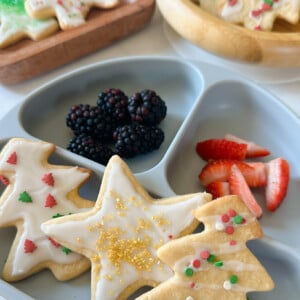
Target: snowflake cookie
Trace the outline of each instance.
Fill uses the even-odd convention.
[[[273,289],[274,284],[268,273],[245,244],[248,240],[260,238],[263,233],[258,222],[239,197],[231,195],[217,199],[197,209],[194,214],[197,219],[204,223],[205,229],[200,233],[188,235],[172,241],[158,249],[157,253],[162,262],[170,266],[174,271],[174,276],[138,298],[136,300],[162,300],[166,299],[179,300],[213,300],[217,299],[230,300],[248,300],[246,293],[253,291],[267,291]]]
[[[3,148],[0,154],[0,179],[6,187],[0,199],[0,227],[16,226],[17,233],[5,264],[3,272],[3,278],[8,281],[17,281],[46,268],[50,269],[58,280],[66,280],[77,276],[89,269],[90,263],[86,258],[61,245],[41,231],[40,225],[47,220],[69,214],[85,211],[94,206],[94,202],[81,198],[78,193],[80,186],[87,181],[91,174],[89,170],[71,166],[52,165],[48,163],[48,158],[55,149],[54,145],[49,143],[16,138],[10,140]]]
[[[46,18],[54,16],[57,18],[61,29],[64,30],[76,27],[85,23],[85,19],[88,13],[92,7],[95,7],[103,9],[108,9],[116,7],[120,1],[118,0],[26,0],[25,5],[28,14],[35,18]]]
[[[172,272],[170,268],[159,260],[156,254],[157,248],[180,236],[192,232],[199,223],[193,216],[192,211],[211,200],[211,195],[206,193],[191,194],[156,200],[151,198],[136,179],[126,164],[120,157],[115,155],[110,160],[105,170],[98,198],[95,207],[89,212],[70,215],[48,221],[42,225],[42,230],[58,242],[75,251],[85,255],[90,259],[92,266],[92,293],[92,299],[103,299],[108,300],[125,299],[140,287],[146,285],[154,286],[166,280],[172,276]]]
[[[0,0],[0,49],[8,46],[13,44],[22,39],[27,37],[33,40],[40,40],[54,33],[58,30],[58,25],[54,18],[42,20],[37,20],[30,17],[26,12],[24,6],[24,0]]]

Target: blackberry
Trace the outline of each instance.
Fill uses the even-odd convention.
[[[128,98],[122,90],[114,88],[110,88],[98,94],[97,105],[101,110],[104,113],[109,115],[115,119],[120,124],[124,124],[128,121],[130,120],[129,114],[127,108],[128,102]]]
[[[128,100],[128,110],[132,121],[143,124],[148,125],[158,125],[165,117],[167,112],[167,108],[165,102],[161,98],[155,91],[149,90],[143,90],[132,95]]]
[[[69,143],[67,147],[67,151],[68,150],[79,155],[87,158],[101,164],[106,165],[111,157],[115,154],[112,149],[96,141],[93,137],[89,136],[86,136],[85,134],[81,134],[73,137]]]
[[[164,135],[163,131],[159,128],[155,126],[146,126],[138,123],[134,123],[129,125],[125,125],[116,129],[113,136],[115,141],[115,148],[117,154],[124,158],[131,158],[137,155],[142,154],[148,153],[159,148],[162,143],[164,139]]]
[[[117,125],[115,120],[109,116],[103,113],[100,108],[96,106],[92,106],[88,104],[79,104],[71,107],[66,118],[66,122],[67,126],[71,128],[75,135],[83,134],[92,136],[102,142],[112,140],[112,134]]]

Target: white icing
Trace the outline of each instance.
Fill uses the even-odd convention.
[[[119,0],[27,0],[28,8],[33,12],[38,13],[43,10],[50,9],[54,10],[59,22],[60,26],[64,28],[75,27],[81,25],[85,22],[85,18],[88,12],[92,6],[103,8],[110,8],[116,6],[119,2]]]
[[[58,224],[50,223],[42,224],[42,230],[48,234],[60,240],[68,240],[68,243],[72,243],[75,248],[79,246],[78,240],[91,252],[101,256],[101,270],[93,264],[93,277],[95,288],[95,299],[100,299],[113,300],[129,285],[142,278],[161,282],[166,280],[172,276],[172,272],[168,266],[160,262],[156,255],[156,248],[161,245],[169,242],[169,236],[178,237],[181,231],[190,225],[194,220],[191,211],[207,202],[207,195],[204,197],[202,193],[180,197],[177,202],[166,204],[159,202],[151,203],[140,194],[135,186],[124,173],[122,167],[117,159],[117,161],[110,162],[107,173],[107,184],[101,198],[102,202],[101,207],[95,214],[83,220],[77,221],[70,221]],[[137,270],[134,265],[123,261],[120,268],[121,272],[113,264],[109,259],[106,252],[97,250],[97,242],[99,238],[99,230],[88,231],[86,228],[92,227],[96,228],[95,224],[100,224],[101,228],[106,232],[115,228],[124,229],[119,239],[129,240],[132,239],[141,240],[150,239],[151,244],[148,248],[156,262],[149,270]],[[143,228],[137,231],[138,225],[141,220],[149,220],[151,225],[147,228]],[[118,209],[116,203],[118,198],[124,205],[123,209]],[[155,217],[161,217],[164,222],[159,224],[155,221]],[[110,280],[106,280],[106,276],[111,276]]]
[[[88,173],[80,172],[77,167],[59,168],[48,169],[41,164],[44,159],[45,152],[50,150],[51,145],[47,143],[31,142],[26,142],[25,140],[9,141],[5,148],[5,152],[1,154],[0,161],[0,173],[7,177],[13,186],[12,190],[0,207],[0,225],[10,224],[19,220],[24,220],[23,232],[15,249],[12,275],[17,275],[24,274],[39,263],[51,260],[57,263],[63,263],[68,264],[76,261],[82,257],[75,253],[71,253],[67,255],[59,248],[54,247],[45,235],[40,229],[40,225],[44,222],[52,218],[56,213],[67,214],[82,211],[84,209],[78,209],[71,201],[67,199],[67,193],[74,189],[85,180],[87,179]],[[37,249],[32,253],[24,253],[24,241],[29,238],[37,245]],[[45,200],[48,194],[52,194],[58,203],[53,208],[45,207]],[[51,172],[55,180],[54,186],[50,186],[41,180],[42,176]],[[25,203],[18,200],[19,194],[25,191],[32,197],[32,203]],[[17,155],[17,161],[16,165],[7,163],[7,159],[14,151]]]

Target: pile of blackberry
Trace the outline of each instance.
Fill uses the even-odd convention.
[[[165,103],[155,91],[147,89],[135,93],[129,97],[120,89],[110,88],[100,92],[95,105],[83,104],[74,105],[70,108],[66,118],[66,125],[73,131],[73,136],[67,147],[70,151],[90,159],[101,164],[106,165],[112,155],[116,154],[123,158],[132,158],[138,155],[151,152],[159,148],[164,140],[164,132],[158,126],[166,116],[167,112],[167,108]]]

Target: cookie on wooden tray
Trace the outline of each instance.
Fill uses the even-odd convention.
[[[4,266],[3,277],[6,281],[17,281],[46,268],[51,270],[57,279],[66,280],[77,276],[90,268],[90,262],[84,257],[59,244],[41,231],[40,225],[47,220],[69,214],[85,211],[93,207],[95,203],[80,197],[78,191],[80,186],[90,178],[91,171],[79,167],[54,165],[48,163],[48,158],[55,149],[54,145],[49,143],[18,138],[13,138],[5,145],[0,154],[0,179],[6,187],[0,199],[0,227],[16,226],[17,232]]]
[[[273,289],[274,284],[268,273],[246,246],[248,240],[260,238],[263,233],[257,220],[251,213],[238,196],[227,196],[213,201],[195,210],[195,217],[204,224],[205,228],[203,232],[186,236],[172,241],[158,249],[158,257],[173,269],[175,273],[173,277],[136,299],[141,300],[163,300],[167,299],[178,300],[214,300],[219,299],[226,300],[247,299],[246,294],[251,291],[267,291]]]
[[[110,9],[116,7],[120,2],[120,0],[26,0],[25,5],[27,12],[31,17],[40,19],[43,18],[56,17],[62,30],[65,30],[76,27],[85,23],[85,19],[92,7],[95,7],[103,9]]]
[[[163,199],[153,199],[144,189],[121,158],[115,155],[110,160],[105,171],[96,205],[92,211],[68,216],[48,221],[42,225],[42,230],[58,242],[73,250],[86,256],[91,260],[92,268],[92,277],[91,289],[92,299],[103,299],[108,300],[125,299],[140,287],[146,285],[154,286],[166,280],[172,276],[172,272],[170,268],[159,260],[156,254],[158,248],[173,239],[193,231],[200,222],[193,216],[192,211],[211,200],[211,195],[206,193],[190,194]]]
[[[7,47],[27,37],[35,41],[40,40],[54,33],[58,30],[58,25],[54,18],[43,20],[37,20],[30,17],[26,12],[24,6],[24,0],[0,0],[0,49]]]

